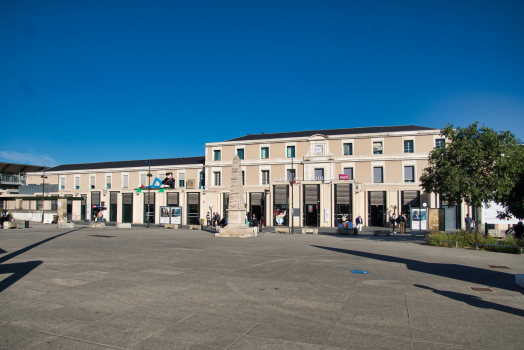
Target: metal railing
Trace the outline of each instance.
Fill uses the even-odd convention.
[[[478,252],[478,247],[481,246],[492,246],[508,248],[516,248],[520,250],[520,255],[524,254],[523,253],[523,247],[513,246],[500,245],[488,244],[484,244],[476,243],[476,249]]]
[[[24,186],[26,183],[26,179],[28,178],[24,175],[14,174],[0,174],[0,181],[3,182],[22,183]]]

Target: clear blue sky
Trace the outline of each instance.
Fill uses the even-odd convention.
[[[0,142],[0,161],[45,165],[121,160],[194,156],[203,155],[205,142],[220,141],[252,133],[389,125],[412,124],[438,128],[449,123],[463,127],[477,120],[496,130],[510,130],[524,140],[524,1],[350,1],[265,0],[257,1],[187,1],[1,0],[0,5],[0,116],[2,123]]]

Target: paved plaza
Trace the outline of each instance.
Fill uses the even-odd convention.
[[[167,230],[156,227],[123,229],[112,227],[100,230],[79,226],[74,229],[58,229],[50,225],[32,224],[30,229],[0,230],[0,349],[331,349],[524,349],[524,289],[515,284],[515,273],[524,273],[524,256],[498,253],[423,246],[421,237],[403,235],[373,237],[369,232],[358,236],[335,236],[330,228],[318,235],[260,233],[258,238],[244,239],[215,238],[212,231]],[[469,287],[490,287],[494,292],[474,291]],[[366,270],[370,274],[355,274],[351,270]]]

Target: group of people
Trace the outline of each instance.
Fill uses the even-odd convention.
[[[260,232],[265,225],[265,217],[263,214],[259,220],[254,213],[252,216],[249,216],[249,212],[246,216],[246,225],[250,227],[258,227]]]
[[[349,230],[354,229],[352,220],[347,215],[343,215],[343,216],[339,218],[339,222],[338,223],[340,228],[351,229]],[[354,228],[360,232],[362,231],[363,222],[363,219],[359,216],[358,216],[355,222],[356,228]]]
[[[391,226],[392,230],[392,234],[396,234],[394,229],[398,226],[400,230],[400,234],[404,234],[405,232],[406,222],[407,224],[408,220],[406,213],[402,213],[396,217],[395,213],[396,214],[394,211],[389,219],[389,222]]]
[[[3,222],[11,220],[10,219],[10,213],[5,209],[4,209],[1,214],[0,217],[0,228],[3,228]]]
[[[222,227],[226,225],[227,225],[226,219],[222,218],[221,220],[220,214],[217,212],[213,212],[212,214],[209,212],[208,211],[206,217],[207,222],[207,226],[210,228],[213,227],[217,227],[217,225],[218,225]]]

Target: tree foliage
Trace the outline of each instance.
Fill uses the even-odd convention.
[[[513,216],[519,219],[524,219],[524,169],[522,169],[519,180],[507,196],[501,202],[505,208],[505,211],[498,213],[498,217],[502,219],[507,218]]]
[[[463,128],[454,128],[452,124],[447,125],[441,132],[442,136],[446,138],[446,147],[436,148],[430,153],[428,165],[420,179],[422,187],[428,192],[440,193],[442,200],[448,201],[448,205],[455,205],[464,200],[468,205],[477,207],[478,212],[483,204],[491,202],[504,203],[519,179],[524,163],[524,150],[517,138],[510,131],[497,132],[490,128],[483,126],[479,128],[477,122]]]

